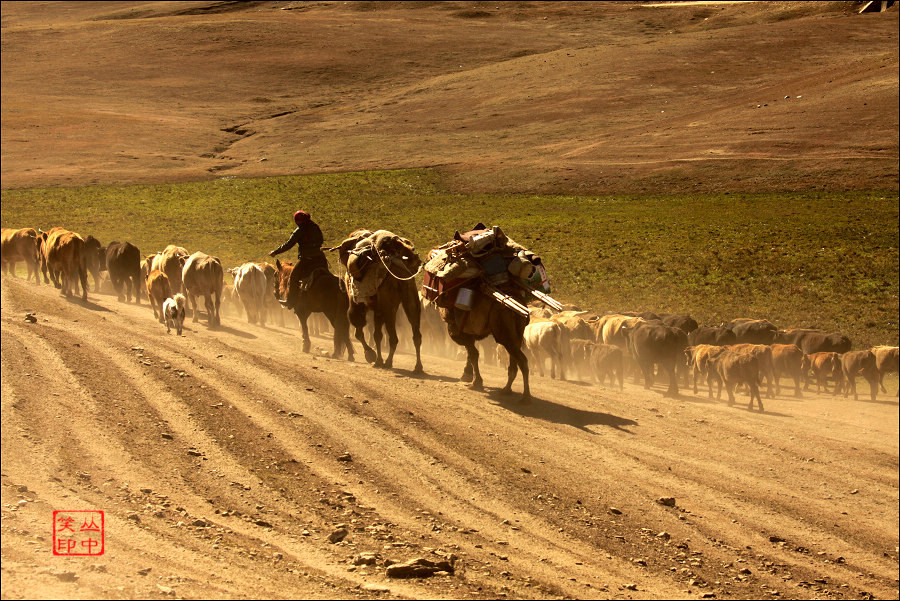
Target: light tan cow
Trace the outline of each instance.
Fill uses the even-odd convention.
[[[525,327],[523,338],[523,348],[529,356],[529,362],[537,365],[540,376],[544,377],[544,358],[549,356],[551,363],[551,378],[556,378],[558,373],[560,379],[565,380],[564,357],[562,347],[564,334],[562,325],[552,321],[529,324]]]
[[[170,285],[173,294],[182,292],[182,274],[185,263],[190,254],[185,248],[172,245],[168,245],[165,249],[154,256],[150,266],[150,270],[158,269],[167,275]]]
[[[699,376],[705,377],[708,385],[708,394],[711,399],[713,395],[713,381],[718,380],[718,376],[710,364],[710,358],[715,356],[724,351],[725,347],[716,345],[702,344],[693,346],[689,346],[685,348],[684,352],[689,370],[692,375],[693,382],[694,394],[698,394],[698,388],[697,381]]]
[[[876,367],[878,371],[879,385],[882,392],[887,392],[883,384],[884,374],[900,372],[900,349],[896,346],[888,346],[882,345],[871,348],[876,358]],[[900,396],[900,390],[899,388],[896,396]]]
[[[802,397],[801,386],[801,382],[803,371],[803,363],[804,353],[796,344],[778,344],[777,343],[769,345],[772,350],[772,355],[776,394],[781,395],[780,380],[782,373],[792,378],[795,384],[795,397]]]
[[[40,269],[38,232],[32,228],[13,229],[9,228],[3,228],[0,234],[0,261],[2,265],[3,273],[9,273],[15,277],[16,262],[25,261],[27,268],[26,282],[33,277],[36,283],[40,285]]]
[[[82,300],[87,301],[87,271],[83,258],[85,241],[79,234],[59,228],[49,234],[46,243],[48,271],[52,274],[59,274],[61,293],[68,297],[72,295],[73,289],[77,286],[76,282],[81,282]]]
[[[189,256],[184,264],[181,277],[184,290],[192,309],[192,321],[196,323],[199,319],[199,312],[197,306],[197,296],[203,296],[210,326],[221,325],[219,312],[224,284],[224,272],[219,259],[198,251]]]
[[[234,276],[234,291],[246,311],[248,322],[264,325],[266,321],[267,306],[266,304],[267,282],[263,269],[255,263],[246,263],[231,271]]]

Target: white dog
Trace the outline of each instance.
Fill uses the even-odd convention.
[[[176,328],[177,335],[182,335],[182,329],[185,316],[186,297],[179,293],[165,300],[162,311],[165,317],[165,321],[167,328],[167,333],[170,333],[173,326]]]

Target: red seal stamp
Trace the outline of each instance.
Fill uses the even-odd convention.
[[[103,511],[91,510],[75,510],[71,511],[53,511],[53,554],[71,556],[94,556],[103,555],[105,551],[105,543],[104,530],[105,524]]]

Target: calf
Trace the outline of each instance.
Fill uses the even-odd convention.
[[[615,345],[601,344],[595,343],[590,358],[594,376],[598,381],[602,387],[608,374],[610,385],[614,385],[617,379],[621,391],[623,389],[624,371],[624,359],[622,349]]]
[[[758,360],[758,369],[760,376],[765,378],[767,382],[767,398],[773,398],[775,389],[775,379],[772,349],[768,345],[758,344],[740,343],[728,347],[730,350],[756,356]]]
[[[182,331],[185,314],[186,297],[183,294],[179,293],[170,298],[167,298],[163,304],[162,310],[167,328],[167,333],[170,333],[172,326],[176,328],[177,335],[182,335]]]
[[[590,340],[578,338],[568,340],[569,354],[568,360],[570,369],[575,372],[577,378],[580,379],[585,375],[590,379],[593,372],[592,365],[592,356],[596,343]]]
[[[148,300],[154,313],[154,317],[158,319],[160,323],[164,323],[164,319],[163,307],[165,300],[171,296],[171,290],[168,278],[161,270],[152,270],[148,276],[146,281]]]
[[[837,394],[842,389],[842,371],[840,354],[833,352],[819,352],[808,355],[804,358],[803,369],[806,379],[804,390],[808,390],[810,382],[809,374],[810,370],[816,378],[817,394],[821,389],[828,393],[828,385],[827,381],[830,376],[834,381],[834,388],[831,394]]]
[[[795,397],[802,397],[800,385],[803,372],[803,365],[804,353],[796,344],[773,344],[771,345],[776,394],[781,395],[780,382],[780,378],[782,374],[787,375],[794,379],[795,387]]]
[[[748,352],[733,351],[729,348],[717,354],[709,359],[711,368],[714,369],[720,381],[718,396],[721,394],[721,383],[724,383],[728,396],[730,406],[734,403],[734,388],[739,384],[747,385],[750,395],[750,402],[747,409],[753,409],[753,399],[756,398],[760,412],[764,411],[758,386],[759,376],[759,356]]]
[[[844,398],[852,391],[854,400],[858,400],[856,388],[856,378],[861,375],[869,382],[871,400],[875,402],[878,389],[878,373],[875,354],[870,350],[845,352],[841,357],[842,374],[845,382],[843,393]]]

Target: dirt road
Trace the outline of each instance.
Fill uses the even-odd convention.
[[[184,336],[167,335],[144,301],[139,307],[93,292],[87,304],[64,299],[55,288],[2,277],[2,492],[3,598],[141,598],[154,597],[263,598],[500,598],[888,598],[898,596],[898,404],[894,395],[870,402],[820,396],[764,398],[765,413],[747,411],[743,396],[734,407],[688,392],[675,401],[628,382],[624,391],[533,376],[534,403],[525,406],[498,394],[506,369],[485,366],[487,394],[470,391],[457,381],[463,363],[426,354],[426,376],[412,377],[413,356],[401,353],[392,371],[323,357],[331,342],[320,337],[314,355],[300,355],[297,329],[253,326],[228,316],[219,330],[188,321]],[[104,511],[105,553],[100,557],[70,557],[53,555],[53,511]],[[444,569],[429,578],[388,578],[387,565],[423,558]]]

